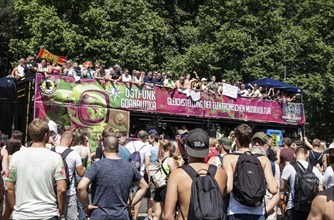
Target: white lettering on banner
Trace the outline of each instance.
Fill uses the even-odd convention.
[[[197,101],[195,102],[189,99],[176,98],[172,98],[168,97],[167,100],[167,105],[174,106],[188,107],[193,108],[202,108],[203,106],[203,105],[202,101]]]
[[[246,112],[249,113],[264,114],[271,114],[271,108],[267,107],[251,106],[246,106]]]
[[[231,97],[235,99],[237,98],[238,92],[238,88],[239,87],[235,86],[229,84],[223,83],[223,92],[222,94],[226,96]]]
[[[154,90],[134,90],[126,89],[125,96],[126,94],[126,98],[137,99],[142,99],[147,100],[156,101],[156,91]]]
[[[144,100],[128,99],[121,99],[121,108],[132,109],[139,109],[144,110],[155,111],[156,109],[156,102],[148,101]]]
[[[167,105],[171,106],[175,106],[191,108],[201,108],[217,110],[229,111],[240,112],[244,112],[258,114],[262,114],[267,115],[271,114],[271,108],[269,107],[251,106],[247,106],[240,104],[226,103],[211,101],[199,101],[195,102],[189,99],[177,98],[172,98],[168,97],[167,100]]]

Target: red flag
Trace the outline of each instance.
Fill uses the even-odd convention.
[[[38,53],[38,58],[47,59],[57,63],[63,65],[66,63],[67,57],[68,56],[61,56],[55,55],[51,53],[43,48],[41,48],[39,54]]]

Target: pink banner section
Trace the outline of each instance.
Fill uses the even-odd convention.
[[[40,103],[52,103],[58,105],[67,105],[71,103],[78,106],[93,105],[110,108],[114,108],[132,111],[140,111],[150,113],[160,113],[172,115],[179,115],[210,118],[232,119],[242,121],[302,125],[305,123],[303,104],[299,103],[283,103],[275,101],[258,99],[244,98],[233,99],[226,96],[219,96],[203,92],[173,90],[156,87],[150,89],[128,84],[105,82],[99,82],[89,79],[81,79],[78,83],[71,77],[52,76],[48,79],[43,79],[41,75],[37,75],[36,84],[36,91],[35,102]],[[43,111],[48,109],[39,109],[38,112]]]

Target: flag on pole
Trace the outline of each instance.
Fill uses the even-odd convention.
[[[61,56],[55,55],[46,50],[47,49],[41,48],[39,54],[38,53],[38,58],[47,59],[57,63],[63,65],[66,63],[67,57],[68,56]]]

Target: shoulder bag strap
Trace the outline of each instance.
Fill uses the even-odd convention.
[[[188,165],[184,165],[180,167],[192,178],[192,181],[196,176],[197,178],[198,173],[190,166]]]
[[[217,170],[217,166],[211,165],[210,163],[208,170],[209,173],[212,178],[214,178]]]
[[[64,161],[68,155],[68,154],[72,152],[72,149],[68,148],[66,150],[61,153],[61,155],[63,159]]]
[[[136,151],[137,151],[135,146],[134,141],[132,143],[134,147],[136,153]]]
[[[138,151],[139,153],[141,149],[142,151],[142,147],[143,149],[146,145],[147,146],[145,142],[144,144]]]
[[[314,167],[309,161],[308,165],[307,170],[312,172],[313,171],[313,167]]]
[[[170,157],[167,157],[163,159],[161,163],[161,168],[164,173],[166,176],[167,178],[169,175],[166,171],[163,166],[163,163]]]
[[[295,163],[291,163],[291,164],[297,173],[298,172],[303,172],[304,171],[298,164],[298,162],[293,162]],[[302,167],[304,168],[303,165]]]

